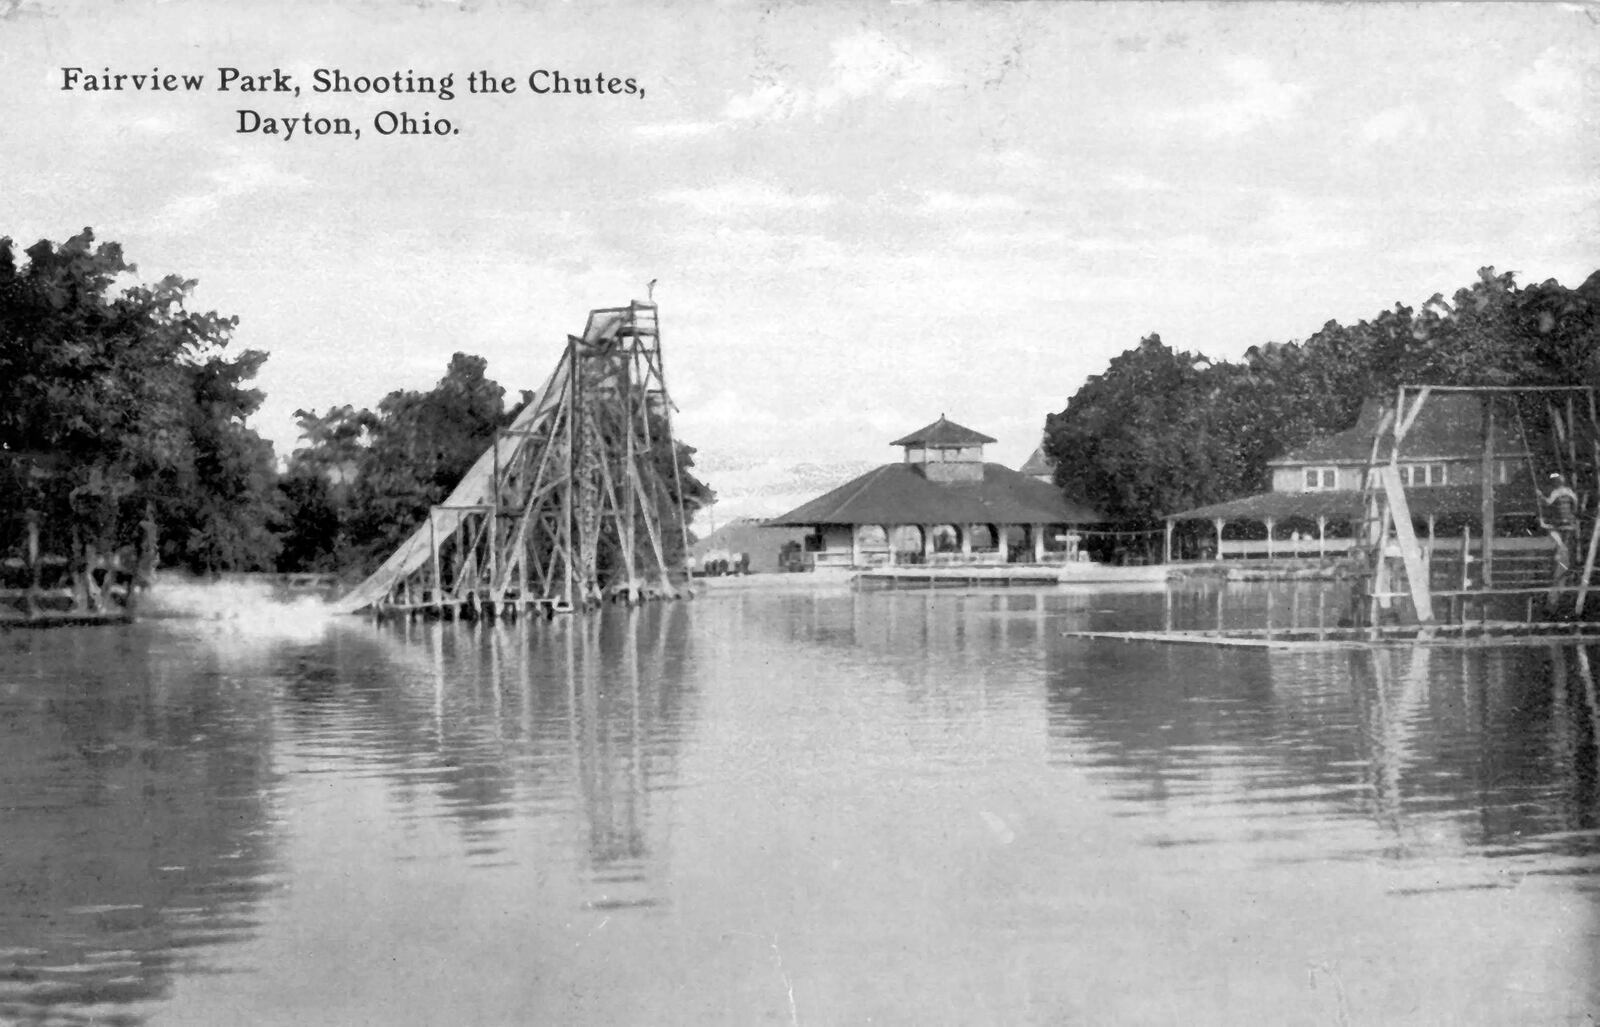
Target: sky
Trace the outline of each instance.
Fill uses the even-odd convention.
[[[198,281],[193,305],[240,317],[233,344],[271,353],[257,383],[268,396],[253,425],[285,455],[296,446],[295,409],[374,404],[390,390],[430,388],[457,350],[482,355],[507,392],[540,385],[589,310],[643,298],[653,278],[676,430],[719,495],[714,517],[778,514],[863,469],[899,457],[888,442],[942,415],[998,438],[988,458],[1017,467],[1082,381],[1148,334],[1221,360],[1468,285],[1484,265],[1576,286],[1600,264],[1600,13],[1565,4],[843,3],[200,2],[5,0],[0,24],[0,236],[61,241],[85,227],[122,246],[144,281],[175,273]],[[316,69],[370,77],[452,75],[455,95],[314,93]],[[199,91],[85,90],[85,75],[110,73],[202,74]],[[277,120],[346,117],[361,137],[239,131],[246,111]],[[618,95],[535,94],[552,74],[636,84]],[[221,68],[291,80],[300,95],[218,88]],[[380,134],[379,120],[398,112],[451,122],[452,134]],[[469,95],[472,71],[515,80],[514,94]]]

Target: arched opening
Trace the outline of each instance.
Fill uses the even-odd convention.
[[[891,548],[894,550],[896,563],[920,562],[924,551],[923,530],[919,525],[902,525],[894,527],[889,536]]]
[[[961,548],[960,532],[957,526],[950,524],[933,525],[931,532],[933,553],[948,553],[959,552]]]
[[[855,526],[852,541],[855,561],[858,566],[876,566],[887,562],[890,557],[889,536],[887,531],[883,526],[875,524],[864,524]]]
[[[856,536],[858,546],[864,550],[882,550],[887,548],[888,542],[888,534],[881,525],[871,524],[865,524],[857,527]]]

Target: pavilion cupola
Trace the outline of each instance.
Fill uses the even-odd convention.
[[[938,420],[892,443],[905,449],[905,463],[921,467],[928,480],[942,483],[983,481],[983,445],[997,441],[988,436],[948,420],[941,414]]]

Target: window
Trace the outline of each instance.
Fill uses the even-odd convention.
[[[1304,487],[1306,491],[1334,490],[1337,486],[1337,476],[1336,469],[1331,467],[1309,467],[1304,469]]]
[[[1412,487],[1443,485],[1447,483],[1447,466],[1441,462],[1432,464],[1417,464],[1401,465],[1399,469],[1401,482],[1403,486]]]

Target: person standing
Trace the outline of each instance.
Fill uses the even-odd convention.
[[[1558,578],[1565,578],[1571,568],[1571,556],[1576,546],[1579,499],[1577,495],[1566,483],[1563,475],[1556,473],[1549,476],[1550,493],[1540,497],[1542,505],[1550,507],[1549,518],[1541,521],[1541,526],[1549,533],[1557,548],[1556,557]]]

